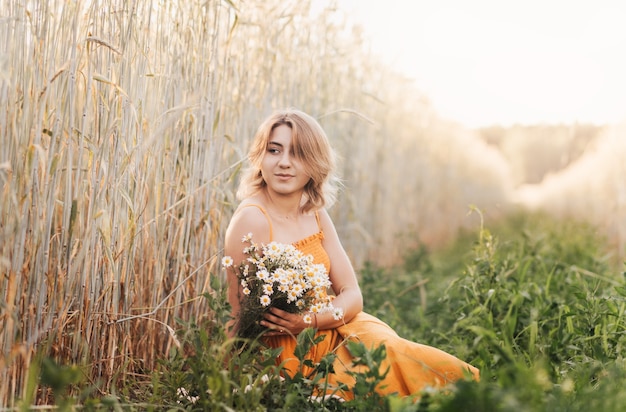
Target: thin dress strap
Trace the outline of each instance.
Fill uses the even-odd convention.
[[[269,215],[267,212],[261,205],[257,204],[246,204],[241,207],[247,207],[252,206],[256,207],[264,214],[268,221],[269,225],[269,242],[273,241],[273,229],[271,220]],[[319,225],[319,221],[318,219],[318,223]]]
[[[321,221],[320,222],[319,212],[317,211],[315,211],[315,215],[318,227],[321,233],[322,230]]]

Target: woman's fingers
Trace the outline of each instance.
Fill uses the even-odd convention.
[[[265,319],[259,323],[264,326],[273,331],[272,333],[284,333],[287,328],[285,324],[283,319],[277,317],[269,314],[265,314]]]
[[[278,316],[268,313],[264,315],[264,321],[268,323],[277,325],[279,328],[286,320]]]
[[[300,315],[290,313],[276,308],[273,308],[264,316],[265,320],[280,326],[284,327],[296,325],[300,319]]]
[[[272,331],[266,334],[270,336],[290,333],[296,334],[303,329],[302,322],[302,315],[290,313],[276,308],[270,308],[270,311],[265,314],[264,319],[261,323],[261,325],[266,327]]]
[[[262,320],[261,325],[262,325],[268,328],[270,330],[264,335],[269,336],[276,336],[283,335],[289,333],[288,329],[284,328],[279,325],[263,321]]]
[[[271,307],[268,313],[270,313],[278,317],[285,319],[289,317],[290,315],[294,315],[290,313],[274,307]]]

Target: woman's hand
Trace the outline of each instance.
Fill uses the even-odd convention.
[[[269,330],[264,336],[273,336],[289,334],[290,335],[297,335],[305,329],[312,326],[304,322],[304,315],[291,313],[273,307],[265,316],[263,321],[259,324],[268,328]]]

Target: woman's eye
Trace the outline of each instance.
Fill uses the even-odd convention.
[[[279,150],[275,148],[268,148],[268,152],[274,154],[280,153],[279,152]]]

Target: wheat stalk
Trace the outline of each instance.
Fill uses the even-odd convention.
[[[412,242],[444,243],[463,224],[468,203],[487,209],[497,202],[505,204],[510,182],[500,176],[505,165],[472,134],[438,118],[427,100],[402,76],[367,54],[364,40],[345,21],[333,3],[312,15],[309,1],[277,0],[246,2],[207,0],[168,2],[153,0],[32,1],[6,0],[0,8],[0,70],[0,292],[5,303],[0,308],[3,327],[0,333],[0,404],[10,406],[26,394],[25,383],[36,351],[63,363],[82,363],[101,392],[107,392],[117,379],[152,370],[156,360],[177,343],[172,332],[175,318],[196,319],[211,315],[200,295],[210,289],[210,277],[222,275],[215,263],[221,251],[225,226],[236,204],[234,192],[249,141],[262,118],[278,107],[296,106],[318,117],[341,156],[340,170],[346,187],[332,213],[345,246],[358,268],[366,259],[383,265],[397,262]],[[410,240],[397,234],[411,232]]]

